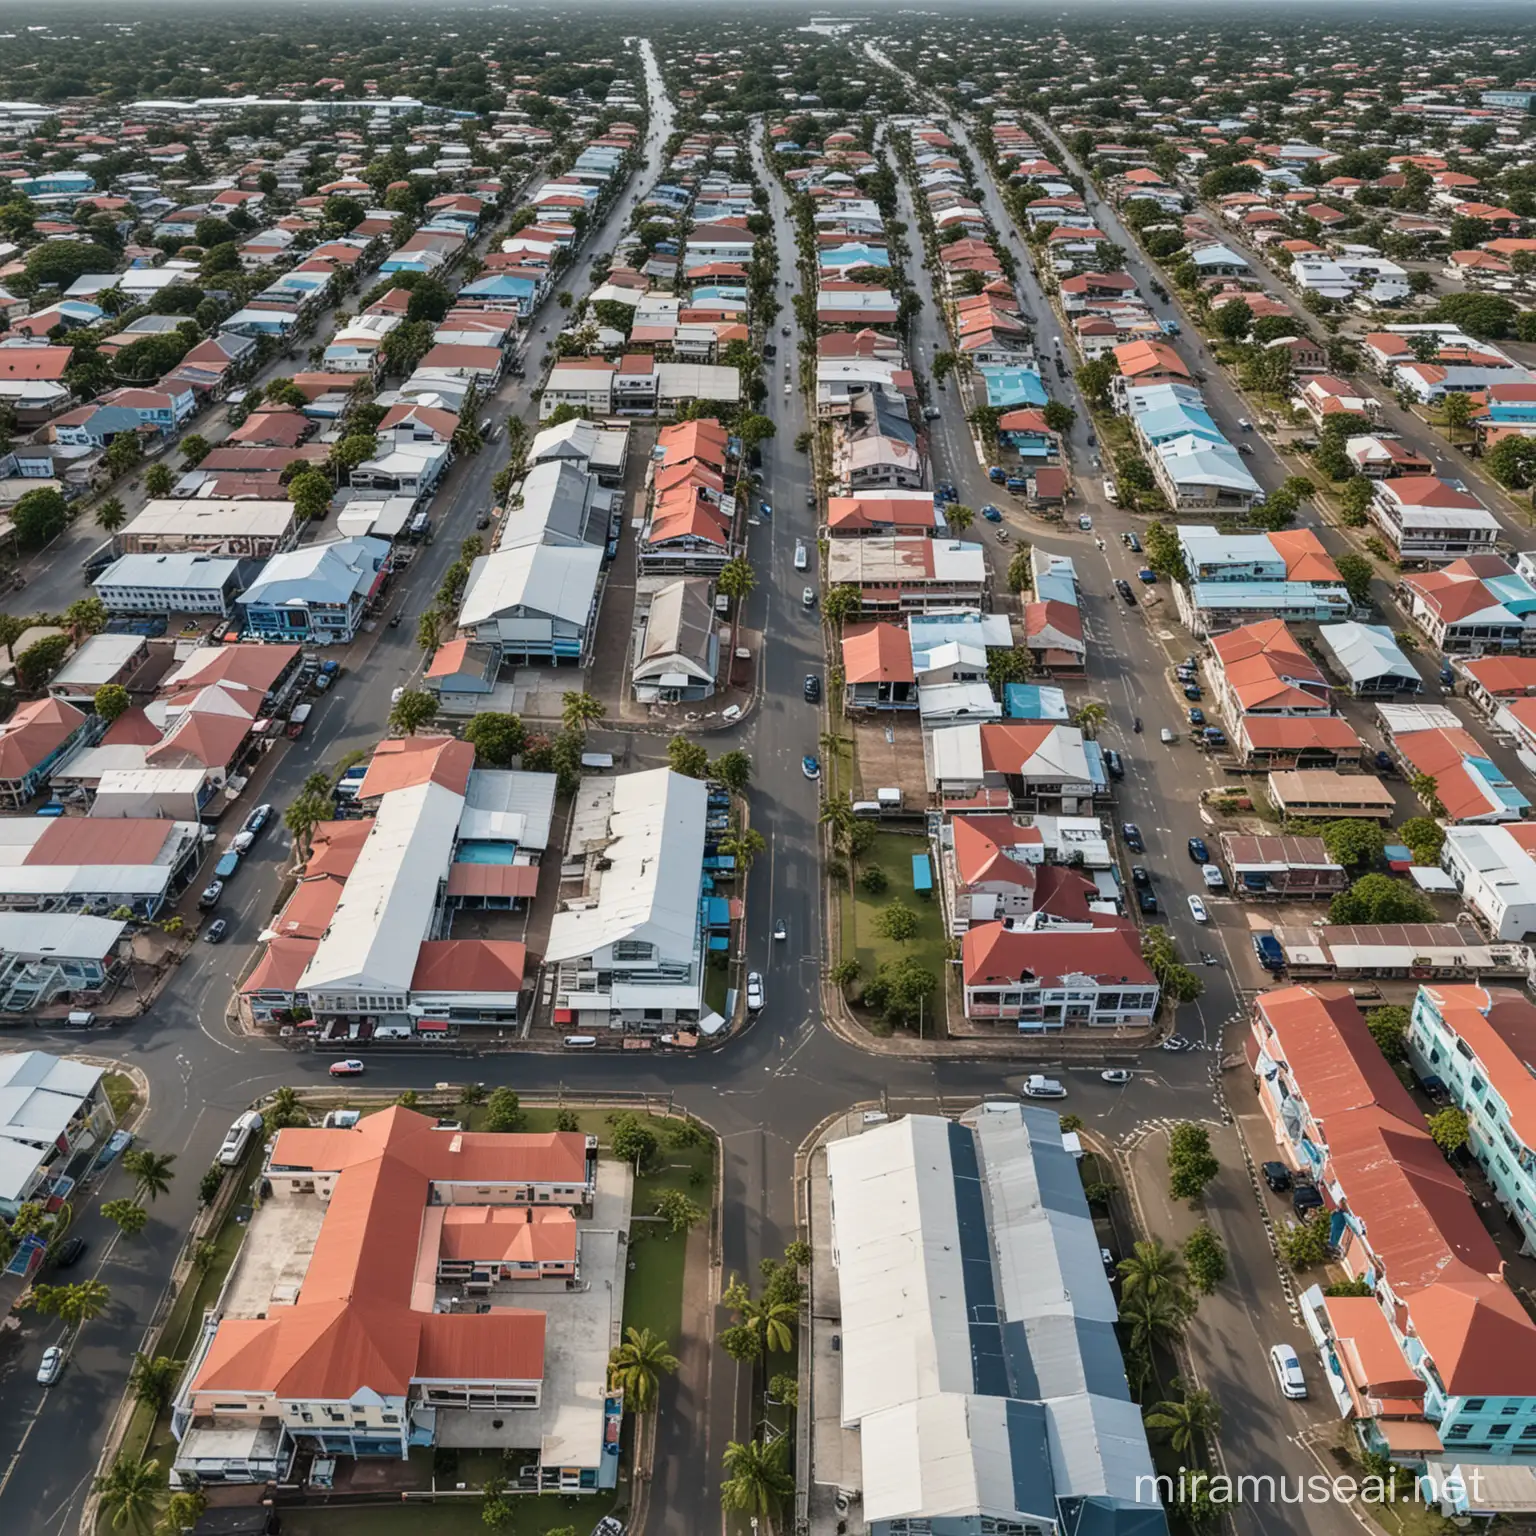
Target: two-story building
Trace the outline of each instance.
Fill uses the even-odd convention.
[[[20,705],[9,719],[0,724],[0,806],[18,812],[46,786],[51,770],[78,745],[100,730],[96,718],[62,699],[51,696]]]
[[[1501,526],[1497,518],[1465,489],[1429,474],[1394,476],[1377,481],[1371,503],[1371,516],[1392,544],[1401,562],[1435,563],[1494,552]]]
[[[89,1167],[89,1157],[102,1147],[117,1125],[104,1085],[105,1068],[39,1051],[21,1051],[0,1055],[0,1213],[11,1218],[24,1203],[64,1197]],[[43,1258],[43,1245],[24,1238],[19,1250],[29,1273]]]
[[[369,603],[385,579],[391,548],[386,540],[365,536],[309,545],[272,557],[238,599],[244,628],[252,638],[315,644],[350,644],[356,636]]]

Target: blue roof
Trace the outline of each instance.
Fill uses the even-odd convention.
[[[1019,368],[983,367],[978,370],[985,383],[988,403],[992,407],[1005,408],[1024,406],[1044,406],[1049,400],[1038,371]]]
[[[1004,685],[1004,710],[1006,718],[1028,720],[1067,720],[1069,716],[1063,689],[1030,684],[1009,683]]]
[[[1275,581],[1255,581],[1221,582],[1192,582],[1191,591],[1196,608],[1214,610],[1230,609],[1258,613],[1282,611],[1293,617],[1304,606],[1324,617],[1345,618],[1351,609],[1351,602],[1344,588],[1310,583]]]
[[[532,279],[504,273],[484,277],[464,286],[460,291],[463,296],[479,296],[490,295],[523,296],[532,295],[536,290],[536,284]]]
[[[1487,792],[1508,810],[1522,810],[1529,807],[1530,803],[1510,782],[1496,765],[1486,758],[1469,756],[1462,761],[1468,772],[1480,780]]]
[[[1194,408],[1182,405],[1167,407],[1133,414],[1139,430],[1148,441],[1154,443],[1180,436],[1193,435],[1212,442],[1225,443],[1226,439],[1203,406]]]
[[[1536,611],[1536,589],[1523,577],[1511,571],[1508,575],[1497,575],[1484,578],[1483,583],[1496,599],[1513,613],[1522,616]]]

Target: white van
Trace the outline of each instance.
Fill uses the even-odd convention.
[[[263,1129],[264,1123],[262,1115],[253,1109],[241,1115],[229,1129],[217,1155],[217,1161],[221,1166],[231,1167],[239,1163],[245,1154],[252,1137]]]
[[[1118,491],[1114,480],[1106,477],[1103,482],[1103,493],[1106,501],[1112,505],[1118,505]]]
[[[92,1011],[74,1010],[68,1013],[66,1020],[66,1026],[71,1029],[87,1029],[93,1027],[96,1016]]]
[[[808,553],[804,541],[796,539],[794,555],[794,568],[802,571],[808,568]]]
[[[596,1036],[586,1035],[569,1035],[563,1038],[563,1046],[568,1049],[594,1049],[598,1043]]]

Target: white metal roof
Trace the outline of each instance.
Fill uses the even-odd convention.
[[[0,954],[90,958],[99,960],[113,952],[127,926],[125,922],[72,913],[0,912]]]
[[[1400,650],[1389,627],[1347,622],[1320,627],[1319,636],[1352,681],[1362,682],[1385,676],[1402,676],[1419,682],[1419,674],[1405,654]]]
[[[558,780],[554,774],[518,770],[476,769],[470,772],[459,830],[460,839],[513,840],[523,849],[542,851],[548,847]]]
[[[706,784],[662,768],[622,776],[594,787],[599,793],[611,787],[611,807],[600,853],[607,866],[600,874],[593,905],[555,913],[546,952],[547,961],[576,960],[626,938],[654,944],[663,958],[691,957],[700,918],[699,905],[708,793]],[[572,855],[586,851],[572,846]]]
[[[328,927],[299,981],[299,990],[323,991],[333,987],[403,993],[409,991],[420,947],[431,929],[439,880],[446,878],[464,799],[450,789],[431,781],[385,794]]]
[[[520,606],[575,625],[584,625],[590,615],[602,564],[603,551],[594,547],[562,547],[531,545],[476,558],[468,579],[459,621],[465,628],[487,621]]]

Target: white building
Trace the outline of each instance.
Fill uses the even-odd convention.
[[[0,1213],[13,1217],[18,1207],[29,1200],[46,1201],[51,1195],[67,1196],[71,1184],[65,1181],[80,1176],[78,1160],[102,1146],[117,1124],[102,1083],[105,1068],[35,1050],[0,1055]],[[34,1263],[43,1257],[39,1248]]]
[[[1460,486],[1431,475],[1405,475],[1376,482],[1370,509],[1373,519],[1389,539],[1402,561],[1446,562],[1470,555],[1495,553],[1501,523],[1476,497]]]
[[[461,606],[458,628],[476,639],[498,645],[507,659],[550,662],[579,661],[586,653],[596,628],[603,558],[603,549],[591,546],[576,548],[531,543],[514,549],[500,549],[473,562]]]
[[[1453,879],[1464,901],[1492,937],[1506,941],[1519,941],[1536,934],[1536,824],[1447,826],[1440,864]]]
[[[179,613],[228,615],[241,585],[241,560],[190,553],[124,555],[93,581],[94,590],[109,612],[163,614]]]
[[[705,783],[660,769],[584,780],[574,806],[566,863],[582,865],[579,891],[564,895],[553,920],[544,959],[556,968],[555,1019],[558,1027],[581,1033],[615,1030],[654,1034],[675,1025],[692,1025],[703,1016],[705,940],[701,892],[708,793]]]

